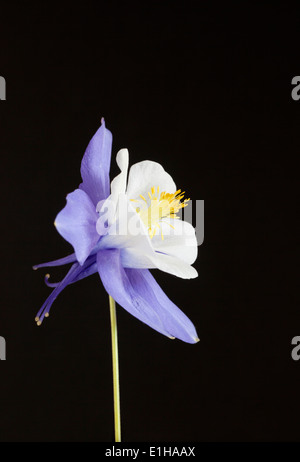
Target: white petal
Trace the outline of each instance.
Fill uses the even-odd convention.
[[[178,258],[189,264],[193,264],[197,257],[198,250],[194,227],[189,223],[185,221],[173,219],[165,219],[160,223],[160,227],[155,235],[152,239],[152,244],[155,250]],[[164,239],[160,236],[162,231]]]
[[[122,248],[121,255],[122,266],[126,268],[139,268],[158,269],[181,278],[187,279],[196,278],[198,275],[197,271],[190,265],[184,261],[176,257],[155,252],[144,252],[142,247],[140,248]]]
[[[130,168],[127,187],[127,194],[130,199],[137,199],[141,195],[146,197],[153,186],[157,188],[158,186],[160,192],[164,192],[172,193],[176,192],[176,186],[172,178],[163,168],[160,164],[152,161],[143,161],[135,164]]]
[[[128,168],[129,160],[129,154],[127,149],[122,149],[117,153],[116,160],[117,164],[119,167],[121,171],[121,173],[114,178],[111,183],[111,196],[113,196],[113,200],[117,198],[119,194],[124,194],[126,189],[126,184]]]
[[[130,268],[147,269],[156,268],[155,264],[149,255],[149,254],[144,251],[142,247],[140,248],[135,248],[123,248],[121,251],[121,263],[124,268]],[[151,252],[153,259],[154,255],[153,252]]]
[[[113,224],[115,220],[116,215],[118,208],[119,196],[125,193],[129,161],[129,154],[127,149],[122,149],[117,153],[116,160],[117,164],[121,171],[111,182],[111,193],[109,197],[104,201],[100,201],[97,205],[97,212],[105,211],[100,223],[99,228],[103,226],[103,222],[107,220],[109,226]]]
[[[168,273],[184,279],[189,279],[196,278],[198,275],[197,271],[190,265],[184,261],[176,257],[155,252],[155,257],[151,258],[156,267],[161,270]]]

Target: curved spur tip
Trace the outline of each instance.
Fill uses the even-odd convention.
[[[105,124],[105,121],[103,116],[101,119],[101,124]]]
[[[195,337],[194,339],[196,344],[197,343],[201,340],[200,339],[199,337]]]

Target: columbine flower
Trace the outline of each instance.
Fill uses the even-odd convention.
[[[67,195],[67,204],[56,217],[55,224],[58,231],[74,248],[74,253],[62,259],[38,265],[33,268],[57,266],[67,264],[72,264],[65,278],[58,283],[50,283],[48,273],[45,279],[46,284],[54,289],[37,314],[36,319],[38,326],[48,315],[53,302],[58,295],[66,286],[86,277],[98,272],[106,290],[111,297],[131,314],[157,331],[171,338],[177,338],[189,343],[194,343],[199,340],[194,326],[184,313],[167,297],[150,273],[149,268],[156,268],[182,278],[197,278],[197,272],[191,265],[197,257],[197,244],[194,228],[189,223],[182,221],[177,213],[188,204],[188,199],[184,199],[184,193],[177,189],[174,181],[158,162],[147,161],[139,162],[130,168],[127,183],[128,160],[128,152],[125,148],[118,152],[116,159],[121,172],[109,185],[109,174],[111,155],[112,136],[102,118],[102,124],[88,145],[81,164],[81,175],[83,181],[76,190]]]

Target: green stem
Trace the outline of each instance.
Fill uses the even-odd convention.
[[[110,295],[109,297],[111,328],[112,352],[113,383],[114,414],[115,442],[121,442],[121,429],[120,406],[120,401],[119,378],[118,343],[117,328],[116,307],[114,299]]]

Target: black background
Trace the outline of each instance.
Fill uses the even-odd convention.
[[[33,318],[49,292],[43,281],[45,270],[32,271],[31,265],[65,256],[72,250],[52,226],[55,216],[64,205],[66,194],[78,187],[80,160],[103,115],[114,136],[111,176],[116,175],[115,155],[122,146],[129,149],[131,164],[148,158],[160,162],[192,199],[205,199],[205,238],[195,265],[200,277],[188,282],[157,271],[153,273],[168,295],[193,320],[201,340],[196,346],[169,340],[136,320],[122,309],[118,308],[123,441],[299,441],[299,395],[300,363],[291,359],[291,339],[300,333],[300,313],[296,290],[296,201],[298,174],[300,102],[291,99],[291,79],[299,73],[299,11],[284,2],[249,3],[197,6],[196,2],[144,2],[139,3],[83,2],[80,7],[12,3],[10,7],[1,7],[0,73],[7,81],[7,100],[0,103],[1,201],[1,239],[2,257],[0,333],[7,341],[7,361],[1,363],[0,396],[0,441],[113,441],[113,421],[110,334],[108,299],[97,274],[66,289],[55,302],[49,319],[38,329]],[[62,268],[50,271],[53,281],[64,275]]]

